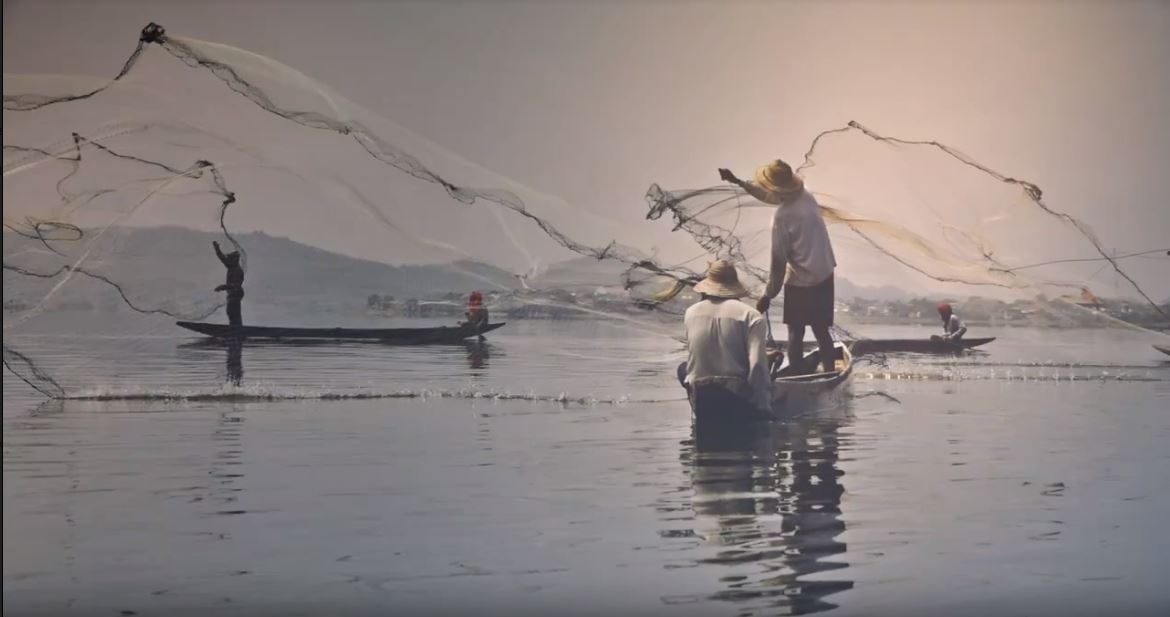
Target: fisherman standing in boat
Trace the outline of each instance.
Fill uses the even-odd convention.
[[[244,279],[244,272],[240,263],[240,254],[237,250],[224,255],[217,241],[213,241],[213,247],[218,258],[227,269],[225,284],[216,287],[215,291],[227,291],[227,314],[231,328],[242,328],[241,303],[244,296],[244,291],[242,286]]]
[[[803,356],[803,340],[806,326],[810,326],[822,352],[821,356],[825,372],[834,372],[833,340],[830,331],[834,314],[834,270],[836,263],[829,236],[817,200],[805,188],[802,179],[781,159],[757,169],[754,183],[741,180],[727,169],[719,169],[721,179],[741,187],[753,197],[765,203],[778,205],[772,221],[772,248],[769,282],[756,307],[761,312],[767,311],[773,298],[784,288],[783,322],[788,326],[788,355],[790,364],[798,368]]]
[[[701,407],[728,411],[739,410],[762,415],[771,411],[772,384],[766,352],[766,325],[760,312],[738,299],[748,296],[748,291],[739,281],[735,266],[727,260],[718,260],[710,265],[706,278],[693,287],[701,296],[701,300],[687,309],[684,319],[689,360],[678,367],[678,379],[687,390],[695,410]]]
[[[954,312],[952,306],[945,302],[938,305],[938,311],[943,321],[944,335],[940,336],[936,335],[932,335],[932,340],[936,340],[950,342],[959,342],[967,331],[967,329],[965,325]]]

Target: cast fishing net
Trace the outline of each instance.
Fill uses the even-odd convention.
[[[1162,309],[1139,281],[1153,279],[1166,262],[1165,247],[1121,255],[1105,245],[1088,224],[1045,203],[1041,188],[1028,181],[1009,177],[942,143],[885,137],[853,121],[843,127],[818,134],[796,170],[819,202],[834,241],[840,270],[858,278],[876,278],[938,293],[977,293],[993,295],[1048,294],[1088,300],[1102,294],[1136,296],[1161,313]],[[770,241],[769,226],[775,207],[752,199],[737,188],[724,185],[695,190],[665,190],[655,185],[647,192],[651,219],[668,219],[702,245],[744,263],[760,285],[766,280]],[[1146,256],[1146,263],[1123,267],[1122,260]],[[1056,255],[1078,255],[1063,260]],[[1098,276],[1103,269],[1113,276]]]
[[[176,336],[175,320],[224,322],[223,268],[215,258],[210,241],[240,253],[245,275],[244,323],[336,326],[348,316],[333,309],[385,296],[414,300],[481,289],[499,306],[577,313],[677,338],[679,316],[694,294],[662,294],[673,283],[694,283],[714,257],[735,258],[748,282],[758,286],[766,273],[771,208],[724,186],[685,192],[650,187],[648,220],[641,226],[615,221],[541,193],[474,164],[349,101],[313,79],[269,58],[229,46],[172,35],[151,23],[121,71],[111,80],[37,75],[4,75],[4,364],[11,372],[50,397],[80,396],[141,377],[151,366],[128,362],[149,342]],[[853,124],[818,138],[801,169],[832,223],[841,271],[934,283],[1021,291],[1087,294],[1084,273],[1031,268],[1067,255],[1106,259],[1131,292],[1145,295],[1140,276],[1129,274],[1085,225],[1044,205],[1038,188],[1000,175],[940,145],[895,141]],[[1035,234],[1065,234],[1065,240],[1037,243]]]

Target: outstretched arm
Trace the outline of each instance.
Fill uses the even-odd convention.
[[[762,312],[769,308],[771,299],[775,297],[782,288],[786,274],[787,266],[787,248],[778,225],[773,219],[771,260],[769,278],[764,294],[757,302],[757,309]],[[721,180],[731,183],[741,188],[751,196],[759,201],[776,205],[780,205],[776,195],[764,190],[752,183],[740,179],[728,169],[720,167],[719,172]]]
[[[777,198],[776,194],[764,190],[753,183],[740,180],[737,184],[752,197],[764,203],[775,205],[781,205]]]
[[[777,205],[781,205],[777,195],[761,188],[751,182],[739,179],[734,173],[729,170],[724,168],[719,168],[720,179],[740,187],[752,197],[762,202]]]
[[[221,250],[218,241],[213,241],[213,246],[217,257],[225,267],[230,267],[224,254]]]

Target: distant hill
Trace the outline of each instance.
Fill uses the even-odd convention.
[[[247,254],[246,294],[248,303],[285,303],[333,301],[363,302],[369,294],[420,298],[455,291],[516,289],[520,283],[512,273],[483,263],[463,261],[446,264],[397,266],[349,257],[285,239],[260,233],[238,234],[237,238]],[[107,254],[94,254],[85,264],[85,268],[108,275],[113,280],[134,282],[127,291],[151,289],[152,293],[181,294],[194,290],[209,291],[224,280],[224,268],[215,257],[211,243],[219,239],[225,251],[231,250],[220,234],[175,227],[118,230],[115,234],[117,250]],[[6,302],[35,302],[45,291],[47,282],[4,271],[4,294]],[[10,233],[4,233],[6,262],[24,246],[35,248],[39,243]],[[94,292],[93,286],[70,285],[60,291],[61,301],[77,301],[79,292]],[[110,293],[107,286],[95,285],[102,289],[100,304],[108,304]],[[13,261],[27,267],[38,265],[28,258],[15,257]]]
[[[525,281],[531,289],[547,289],[556,288],[574,291],[582,290],[590,291],[602,286],[618,286],[622,284],[622,277],[627,268],[625,264],[610,260],[599,260],[589,257],[579,257],[551,264],[547,269]]]
[[[842,276],[836,276],[834,284],[837,299],[848,300],[859,298],[882,301],[899,301],[911,299],[914,295],[900,288],[888,285],[876,286],[858,286]]]
[[[283,238],[256,232],[236,236],[247,254],[247,303],[280,305],[357,304],[373,293],[402,299],[432,297],[452,292],[513,290],[522,288],[521,281],[511,272],[473,260],[445,264],[396,266],[342,255]],[[224,280],[224,271],[210,247],[213,240],[224,240],[221,234],[176,227],[111,230],[105,246],[117,246],[114,252],[91,255],[84,267],[107,275],[114,281],[131,281],[128,292],[148,290],[151,296],[181,297],[209,291]],[[534,290],[558,289],[581,292],[620,285],[626,266],[618,262],[581,257],[555,263],[525,282]],[[122,302],[108,285],[80,283],[68,284],[55,297],[55,303],[88,303],[111,308]],[[45,294],[52,281],[33,279],[4,271],[4,292],[6,304],[35,303]],[[905,300],[912,295],[894,286],[860,287],[838,275],[836,287],[839,299]],[[5,255],[17,255],[22,248],[38,248],[39,242],[4,232]],[[17,256],[12,261],[21,265],[42,265]]]
[[[528,280],[529,286],[535,289],[558,288],[594,288],[600,285],[619,285],[626,265],[612,261],[600,261],[587,257],[580,257],[552,264],[548,269]],[[844,300],[860,298],[882,301],[896,301],[912,299],[913,294],[894,286],[886,285],[873,287],[857,285],[838,274],[835,280],[835,290],[837,298]]]
[[[512,273],[487,264],[465,260],[447,264],[398,266],[348,257],[284,239],[257,233],[238,238],[248,254],[249,268],[248,278],[258,295],[266,289],[275,291],[298,290],[302,295],[317,296],[356,295],[364,298],[368,294],[392,295],[399,298],[424,297],[449,292],[467,292],[474,289],[493,290],[519,288],[519,281]],[[215,274],[222,276],[222,269]]]

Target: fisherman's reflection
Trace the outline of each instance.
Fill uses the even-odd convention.
[[[488,367],[491,356],[492,349],[491,344],[485,341],[475,341],[465,341],[469,368],[475,370],[480,370]]]
[[[242,338],[228,338],[226,345],[227,353],[227,382],[238,387],[241,384],[243,376],[242,354],[243,344]]]
[[[211,482],[208,493],[209,503],[216,515],[236,515],[246,513],[239,503],[239,497],[243,490],[239,485],[240,479],[244,477],[243,468],[243,448],[242,433],[244,418],[241,406],[233,405],[219,413],[219,418],[213,433],[212,440],[214,447],[211,468],[208,473]],[[230,540],[230,532],[224,532],[217,537]]]
[[[728,585],[713,598],[785,609],[788,614],[807,614],[837,607],[823,598],[853,587],[851,580],[800,580],[807,575],[848,567],[846,563],[828,559],[845,551],[847,545],[834,539],[846,528],[841,515],[842,473],[837,467],[839,419],[816,418],[738,429],[695,427],[692,442],[684,442],[682,460],[691,463],[694,494],[693,508],[701,522],[695,531],[721,548],[715,556],[700,561],[736,569],[719,578]]]

